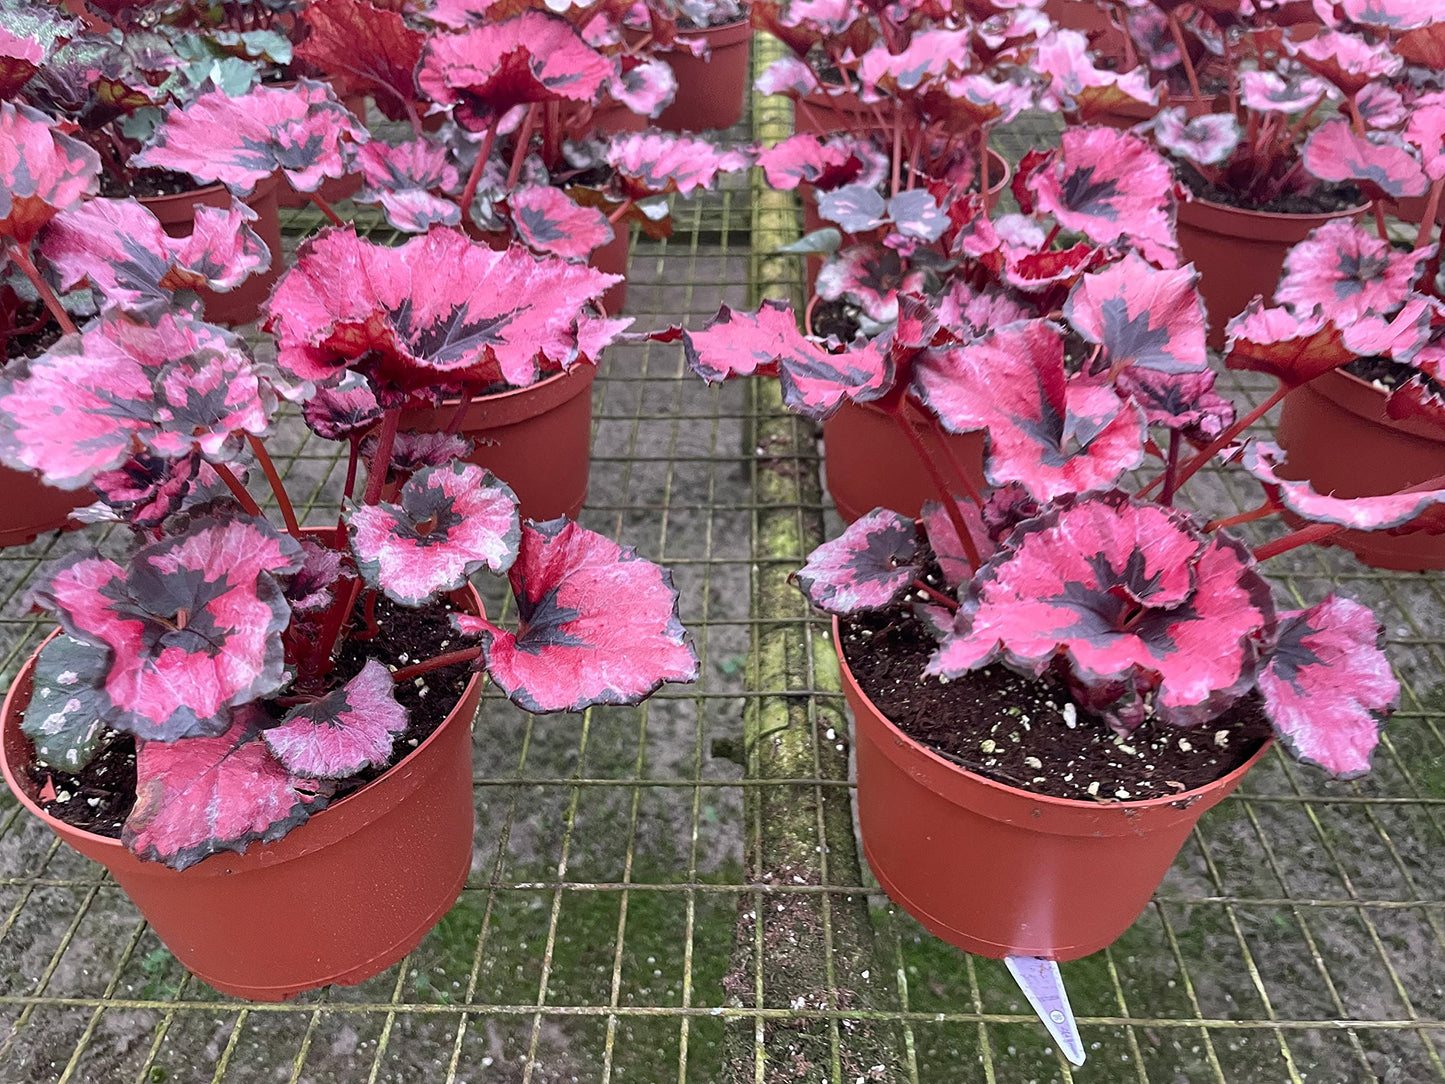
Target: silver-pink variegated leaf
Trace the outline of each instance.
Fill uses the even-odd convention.
[[[579,711],[596,704],[637,704],[666,683],[696,681],[700,664],[678,615],[678,595],[667,570],[638,556],[635,551],[565,519],[524,523],[519,556],[509,573],[519,618],[516,632],[497,628],[480,619],[455,614],[454,622],[462,632],[482,636],[488,673],[502,691],[518,705],[531,712]]]
[[[1057,326],[1039,319],[1001,327],[966,344],[922,352],[915,362],[912,390],[950,432],[986,432],[985,475],[993,485],[1020,482],[1039,501],[1108,486],[1143,460],[1144,423],[1138,408],[1120,399],[1111,388],[1065,372],[1063,338]]]
[[[1310,134],[1303,151],[1304,168],[1318,179],[1329,182],[1359,184],[1393,198],[1422,195],[1428,187],[1429,181],[1419,161],[1403,138],[1394,132],[1373,131],[1362,134],[1355,132],[1349,121],[1340,116],[1324,122]]]
[[[792,190],[802,183],[810,183],[824,192],[856,179],[864,166],[851,147],[836,139],[823,139],[813,134],[803,133],[788,137],[771,147],[759,151],[756,160],[771,188],[782,190]]]
[[[1267,307],[1257,298],[1227,324],[1226,366],[1231,369],[1265,372],[1292,386],[1303,384],[1354,359],[1355,354],[1345,345],[1341,331],[1323,313],[1313,311],[1302,314],[1281,306]]]
[[[920,515],[929,547],[938,563],[946,585],[951,590],[968,581],[976,570],[971,561],[951,517],[942,503],[931,500],[924,503]],[[982,561],[987,561],[993,554],[997,547],[982,516],[982,510],[970,500],[952,498]]]
[[[745,169],[752,164],[751,156],[740,149],[722,150],[709,141],[686,135],[645,131],[637,133],[624,133],[613,138],[606,151],[606,161],[613,169],[627,194],[636,199],[676,192],[684,196],[711,186],[720,175]]]
[[[1396,252],[1386,240],[1347,220],[1335,220],[1320,226],[1290,250],[1275,295],[1276,303],[1293,307],[1303,314],[1317,309],[1342,329],[1370,314],[1390,313],[1405,303],[1429,253],[1426,249]]]
[[[145,148],[133,160],[137,165],[188,173],[201,182],[220,181],[241,196],[250,194],[261,180],[280,169],[295,190],[312,193],[328,178],[339,178],[348,171],[349,145],[366,140],[366,132],[326,84],[302,78],[292,87],[259,86],[233,99],[220,90],[207,91],[182,108],[171,108]]]
[[[1374,81],[1391,78],[1401,71],[1403,62],[1386,41],[1370,41],[1363,36],[1327,28],[1302,40],[1284,37],[1284,46],[1289,55],[1316,75],[1332,84],[1346,96],[1354,96]]]
[[[879,323],[888,323],[897,319],[900,293],[921,292],[925,281],[924,270],[906,266],[896,250],[883,244],[871,242],[846,246],[829,258],[819,271],[814,285],[819,298],[830,301],[844,300],[857,305],[869,319]]]
[[[508,195],[507,200],[518,236],[535,251],[575,261],[586,261],[592,251],[613,239],[614,231],[606,216],[598,208],[579,205],[557,187],[537,185],[518,188]]]
[[[1182,726],[1199,725],[1218,715],[1254,685],[1258,675],[1258,643],[1269,641],[1276,623],[1269,590],[1247,549],[1225,536],[1203,537],[1184,513],[1114,492],[1063,499],[1038,517],[1025,521],[972,581],[956,615],[953,635],[942,642],[926,668],[929,674],[955,677],[998,661],[1027,676],[1041,676],[1058,662],[1077,701],[1125,733],[1141,723],[1149,706],[1165,722]]]
[[[1143,411],[1148,424],[1181,431],[1187,439],[1205,442],[1218,438],[1235,420],[1235,409],[1232,402],[1215,392],[1215,373],[1209,368],[1191,372],[1167,372],[1136,366],[1125,369],[1115,378],[1115,389],[1138,405]]]
[[[1229,114],[1207,114],[1190,118],[1183,107],[1162,109],[1156,116],[1153,123],[1154,136],[1158,144],[1176,157],[1200,166],[1216,165],[1224,162],[1232,156],[1241,142],[1243,132],[1236,118]]]
[[[61,132],[53,119],[23,103],[0,102],[0,236],[26,246],[55,215],[97,193],[100,162],[97,152],[87,144]]]
[[[122,829],[122,843],[138,856],[181,871],[221,851],[244,852],[251,843],[276,841],[325,807],[332,792],[331,784],[291,774],[273,758],[262,736],[259,708],[239,713],[230,728],[221,735],[187,738],[172,742],[142,741],[137,748],[137,800]]]
[[[434,225],[458,225],[461,219],[461,210],[454,200],[444,197],[461,192],[462,181],[446,147],[423,136],[392,145],[378,139],[362,145],[356,152],[355,164],[366,186],[353,197],[358,203],[379,204],[392,226],[405,232],[422,233]]]
[[[609,96],[640,116],[655,118],[674,100],[678,89],[677,77],[671,65],[659,57],[640,58],[628,56],[622,58],[620,71],[609,83]]]
[[[1047,78],[1047,90],[1042,106],[1051,111],[1064,110],[1088,124],[1102,113],[1131,105],[1154,105],[1158,102],[1159,90],[1151,86],[1143,68],[1120,72],[1097,66],[1086,35],[1074,30],[1054,30],[1038,40],[1032,68]]]
[[[814,549],[804,566],[792,576],[795,582],[812,604],[828,613],[847,614],[883,608],[894,602],[906,591],[920,571],[921,553],[916,525],[913,520],[887,508],[876,508],[850,524],[841,536]]]
[[[1438,100],[1429,105],[1418,105],[1413,109],[1404,129],[1404,135],[1407,141],[1420,152],[1423,168],[1431,182],[1445,177],[1445,100]]]
[[[1281,613],[1277,641],[1258,683],[1266,712],[1281,739],[1297,759],[1317,765],[1337,778],[1350,779],[1367,773],[1383,724],[1398,702],[1400,688],[1382,648],[1384,630],[1368,607],[1332,594],[1309,609]]]
[[[1135,365],[1168,373],[1197,371],[1207,367],[1204,307],[1197,289],[1198,275],[1191,265],[1169,271],[1159,270],[1133,252],[1125,258],[1079,279],[1064,306],[1064,315],[1075,331],[1088,341],[1103,347],[1097,368]]]
[[[87,280],[108,302],[130,312],[154,316],[174,303],[174,291],[207,289],[223,292],[238,286],[252,274],[268,269],[272,254],[248,224],[257,218],[256,211],[236,200],[229,209],[197,206],[192,235],[172,239],[149,210],[133,198],[91,200],[60,214],[48,225],[41,242],[41,253],[56,272],[61,287],[68,290]]]
[[[262,731],[265,744],[284,769],[299,776],[324,779],[344,779],[372,766],[385,766],[391,756],[396,735],[407,729],[408,711],[395,699],[392,673],[378,660],[370,658],[355,677],[314,703],[299,705],[288,712],[278,725]]]
[[[383,411],[366,377],[354,372],[347,372],[335,386],[318,388],[303,404],[303,417],[308,427],[319,436],[328,440],[343,440],[372,429],[381,418]]]
[[[144,740],[173,741],[184,736],[220,734],[231,724],[231,709],[278,689],[285,681],[282,636],[291,612],[276,576],[295,572],[301,565],[300,545],[260,520],[210,518],[193,521],[184,532],[140,548],[124,566],[96,554],[78,553],[63,559],[46,572],[31,597],[54,614],[71,637],[105,660],[103,666],[86,668],[95,674],[96,705],[107,725],[132,732]]]
[[[467,577],[485,567],[497,572],[506,571],[517,557],[520,532],[516,497],[511,488],[483,468],[468,462],[419,470],[402,488],[399,502],[354,507],[347,516],[352,548],[358,568],[367,583],[402,605],[419,606],[441,593],[461,587]]]
[[[385,403],[403,398],[413,389],[470,381],[478,386],[502,380],[518,388],[538,380],[545,360],[550,370],[570,368],[584,353],[580,344],[585,338],[594,346],[607,338],[587,310],[620,278],[553,257],[537,257],[518,244],[497,252],[451,229],[438,227],[395,248],[360,239],[351,228],[327,230],[303,244],[293,267],[282,277],[268,303],[268,328],[278,335],[278,368],[291,382],[333,383],[347,367],[362,367]]]
[[[1264,70],[1246,70],[1239,73],[1240,87],[1240,98],[1245,107],[1262,114],[1272,113],[1297,114],[1306,112],[1327,95],[1335,93],[1325,81],[1304,73],[1288,76],[1277,72]]]
[[[1165,161],[1141,136],[1114,128],[1067,128],[1062,135],[1061,152],[1026,180],[1042,211],[1052,214],[1065,229],[1078,232],[1098,244],[1126,243],[1134,246],[1147,258],[1165,267],[1177,263],[1174,229],[1175,205],[1173,172]]]
[[[1241,463],[1283,506],[1296,515],[1313,522],[1333,524],[1355,530],[1369,532],[1389,530],[1405,526],[1445,501],[1445,488],[1418,492],[1404,492],[1373,496],[1344,497],[1320,493],[1307,481],[1288,480],[1279,473],[1287,458],[1283,449],[1273,443],[1256,441],[1247,446],[1241,456]]]

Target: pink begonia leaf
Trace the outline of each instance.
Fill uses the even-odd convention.
[[[817,208],[820,218],[838,223],[848,233],[860,234],[881,226],[887,219],[887,204],[883,197],[873,188],[855,182],[827,192],[818,193]]]
[[[383,766],[390,760],[396,735],[404,731],[408,723],[408,710],[395,700],[392,674],[381,662],[370,658],[355,677],[317,702],[292,708],[278,725],[262,732],[265,744],[283,768],[299,776],[324,779],[343,779],[371,766]]]
[[[1347,119],[1337,117],[1326,121],[1312,132],[1305,145],[1303,153],[1304,168],[1319,179],[1330,182],[1363,184],[1393,198],[1422,195],[1429,185],[1427,176],[1403,139],[1393,132],[1369,132],[1362,136],[1356,133]]]
[[[1084,34],[1071,30],[1055,30],[1039,40],[1032,67],[1048,79],[1048,95],[1052,102],[1051,109],[1060,109],[1074,114],[1087,124],[1098,115],[1127,104],[1140,103],[1154,106],[1158,99],[1158,91],[1150,86],[1143,69],[1121,73],[1097,67],[1089,51],[1088,39]]]
[[[688,136],[654,132],[623,133],[613,139],[606,151],[606,161],[614,169],[628,194],[635,199],[675,192],[685,196],[712,185],[717,175],[746,169],[751,163],[750,155],[740,150],[721,151],[709,141]]]
[[[941,326],[966,339],[984,333],[992,327],[1000,326],[1030,317],[1035,314],[1018,300],[991,286],[977,292],[960,277],[950,283],[948,290],[938,301],[937,314]]]
[[[1441,21],[1442,12],[1435,0],[1332,0],[1340,5],[1346,18],[1355,23],[1380,27],[1395,31],[1403,31],[1424,27]]]
[[[276,841],[327,805],[333,786],[324,782],[292,775],[271,756],[258,725],[259,708],[239,713],[234,724],[220,736],[188,738],[175,742],[142,741],[137,749],[137,800],[122,829],[122,843],[138,856],[181,871],[221,851],[244,852],[250,843]]]
[[[1189,119],[1183,106],[1161,110],[1154,119],[1153,130],[1157,143],[1176,157],[1200,166],[1216,165],[1228,160],[1239,146],[1243,133],[1236,118],[1228,114],[1207,114]]]
[[[1063,310],[1066,320],[1086,341],[1103,346],[1101,362],[1114,367],[1133,365],[1168,373],[1193,372],[1207,367],[1204,308],[1196,286],[1199,277],[1192,266],[1161,272],[1133,252],[1103,270],[1083,276],[1071,291]]]
[[[189,328],[173,325],[167,316],[158,324],[158,331],[174,327],[178,334],[158,337],[155,345],[172,344],[177,359],[166,364],[156,376],[152,405],[154,428],[143,428],[138,435],[153,450],[165,456],[181,456],[195,448],[213,462],[231,460],[241,449],[245,434],[264,434],[278,403],[269,383],[262,381],[236,340],[206,333],[207,324]]]
[[[831,614],[849,614],[888,606],[903,594],[918,574],[921,556],[916,525],[912,519],[888,509],[878,507],[851,523],[840,537],[822,544],[812,551],[803,567],[792,576],[796,584],[813,605]]]
[[[1404,132],[1407,141],[1420,150],[1425,173],[1432,182],[1445,177],[1445,104],[1434,105],[1418,107],[1412,111]]]
[[[1110,388],[1065,375],[1063,339],[1056,325],[1036,320],[1004,326],[961,346],[928,351],[916,359],[912,390],[950,432],[986,431],[985,475],[994,486],[1019,481],[1039,500],[1106,486],[1143,460],[1144,419],[1136,407],[1119,399]]]
[[[41,253],[55,270],[62,289],[71,289],[85,279],[111,303],[136,314],[158,314],[173,303],[173,291],[179,289],[227,291],[270,266],[272,254],[248,224],[256,219],[256,211],[236,200],[229,209],[197,206],[192,235],[178,239],[167,235],[154,215],[135,199],[94,199],[60,214],[49,224],[41,243]]]
[[[948,227],[949,220],[932,194],[925,189],[918,188],[899,192],[888,201],[887,213],[897,231],[907,237],[930,244],[939,239]]]
[[[234,99],[218,89],[202,94],[183,108],[171,108],[145,148],[131,160],[137,165],[189,173],[200,182],[220,181],[239,196],[249,195],[260,181],[280,169],[296,191],[313,192],[328,178],[339,178],[349,170],[344,145],[365,140],[365,131],[325,84],[301,78],[293,87],[280,88],[261,85]]]
[[[180,456],[197,446],[209,456],[230,457],[245,432],[264,433],[276,404],[269,388],[257,376],[242,341],[227,330],[195,321],[181,313],[166,313],[153,324],[137,323],[113,313],[93,322],[81,334],[66,336],[39,358],[13,360],[0,377],[0,457],[18,469],[39,470],[52,485],[73,490],[86,484],[97,472],[116,469],[130,457],[136,438],[164,455]]]
[[[667,682],[696,681],[700,663],[678,616],[678,597],[669,571],[638,556],[635,551],[565,519],[524,523],[519,557],[508,573],[520,616],[516,633],[493,628],[459,614],[453,620],[462,632],[482,635],[488,674],[509,699],[530,712],[579,711],[596,704],[636,704]]]
[[[772,62],[755,81],[754,85],[757,90],[765,95],[784,94],[796,98],[802,97],[818,89],[820,85],[816,74],[808,64],[794,57],[784,57]]]
[[[1245,447],[1240,460],[1242,466],[1264,485],[1265,489],[1291,512],[1312,522],[1327,523],[1367,532],[1382,531],[1405,526],[1430,509],[1445,502],[1445,489],[1410,493],[1394,493],[1378,496],[1338,497],[1317,492],[1308,481],[1292,481],[1281,476],[1278,470],[1286,464],[1286,453],[1277,444],[1256,441]]]
[[[183,533],[138,549],[125,567],[94,554],[72,554],[48,570],[32,594],[36,603],[54,612],[68,633],[107,660],[95,687],[105,700],[104,723],[147,740],[173,741],[182,737],[219,734],[230,724],[231,709],[280,688],[285,679],[281,634],[291,614],[275,575],[295,571],[300,565],[300,545],[257,519],[200,519]]]
[[[52,119],[27,105],[5,102],[0,103],[0,236],[27,246],[52,217],[98,192],[99,154],[85,143],[56,131]]]
[[[14,34],[4,27],[0,27],[0,98],[11,98],[24,87],[43,61],[47,51],[42,41],[34,37]]]
[[[1347,96],[1353,96],[1373,81],[1391,78],[1402,70],[1403,62],[1385,42],[1372,43],[1359,36],[1327,28],[1301,42],[1285,37],[1284,46],[1290,56],[1317,75],[1332,84]]]
[[[1445,316],[1445,308],[1433,298],[1412,295],[1392,316],[1386,316],[1377,311],[1368,311],[1342,329],[1341,336],[1345,348],[1353,355],[1364,357],[1383,355],[1408,364],[1432,339],[1432,321],[1438,315]]]
[[[1067,128],[1062,135],[1062,154],[1032,175],[1028,182],[1041,210],[1052,214],[1065,229],[1077,231],[1100,245],[1122,241],[1137,246],[1146,258],[1173,266],[1175,203],[1173,173],[1163,158],[1138,135],[1109,128]]]
[[[417,98],[414,75],[426,35],[407,26],[400,11],[373,5],[365,0],[314,0],[300,11],[299,18],[309,31],[296,47],[294,55],[337,81],[341,94],[370,94],[379,109],[395,122],[408,118],[407,106]]]
[[[1274,631],[1275,615],[1269,589],[1246,548],[1226,537],[1202,537],[1184,513],[1114,492],[1066,499],[1017,528],[1009,543],[973,579],[956,616],[954,635],[942,643],[926,667],[929,674],[953,677],[998,661],[1021,673],[1038,677],[1062,658],[1073,696],[1125,732],[1141,721],[1146,698],[1164,722],[1182,726],[1201,724],[1224,710],[1256,682],[1259,644]]]
[[[1293,307],[1297,313],[1320,311],[1342,329],[1371,313],[1387,313],[1405,303],[1428,255],[1428,251],[1395,252],[1387,241],[1347,220],[1334,220],[1314,229],[1307,238],[1290,249],[1275,296],[1276,303]]]
[[[995,545],[1003,545],[1019,524],[1040,514],[1042,507],[1029,493],[1027,489],[1016,482],[994,488],[980,511],[982,521]]]
[[[924,273],[920,270],[910,270],[904,265],[896,251],[881,244],[871,243],[847,246],[826,261],[816,277],[815,290],[819,297],[829,301],[843,299],[858,305],[869,318],[880,323],[890,322],[897,318],[899,292],[914,289],[922,283]]]
[[[1257,298],[1227,324],[1226,366],[1232,369],[1265,372],[1292,386],[1303,384],[1354,359],[1355,355],[1344,344],[1340,331],[1319,312],[1300,316],[1283,307],[1266,308]]]
[[[585,207],[576,203],[558,188],[540,185],[520,188],[509,194],[507,198],[518,236],[534,250],[568,259],[585,261],[592,251],[613,239],[614,231],[606,216],[596,207]]]
[[[1445,70],[1445,21],[1400,34],[1394,41],[1394,49],[1407,63],[1435,71]]]
[[[617,62],[592,48],[565,19],[538,10],[529,10],[508,19],[474,25],[456,34],[433,34],[427,39],[416,74],[418,87],[435,103],[454,107],[453,114],[461,125],[473,131],[483,131],[493,120],[516,106],[548,101],[595,102],[620,71]]]
[[[461,30],[482,21],[488,11],[499,5],[499,0],[424,0],[416,5],[417,12],[426,22],[446,27],[455,30]]]
[[[329,606],[334,597],[334,588],[343,573],[345,562],[341,553],[320,544],[311,538],[302,538],[302,565],[285,583],[285,595],[294,614],[315,613]]]
[[[802,335],[789,302],[768,299],[753,313],[737,312],[723,304],[715,318],[699,331],[681,330],[675,334],[682,339],[689,366],[708,383],[775,370],[781,381],[784,403],[791,409],[819,421],[835,413],[845,399],[867,401],[878,398],[891,387],[893,372],[888,353],[874,340],[859,348],[833,353]],[[675,338],[673,331],[661,333],[663,339]]]
[[[278,364],[284,376],[297,381],[333,382],[349,366],[363,366],[385,406],[409,390],[447,382],[492,382],[500,378],[519,388],[536,382],[543,358],[553,367],[569,368],[579,357],[579,325],[587,326],[583,311],[620,278],[553,257],[535,257],[520,245],[496,252],[454,230],[438,227],[395,248],[360,239],[351,228],[327,230],[302,245],[295,264],[279,282],[268,303],[267,327],[278,335]]]
[[[457,168],[451,161],[447,148],[422,137],[391,145],[376,139],[357,149],[355,162],[366,186],[353,197],[358,203],[380,204],[390,225],[405,232],[422,233],[434,225],[458,225],[461,212],[456,202],[439,195],[460,193],[462,183]]]
[[[678,89],[677,78],[670,64],[657,56],[640,61],[631,57],[623,57],[621,71],[609,84],[609,95],[638,115],[654,119],[673,101]]]
[[[1239,73],[1241,101],[1246,108],[1261,113],[1301,114],[1307,111],[1332,91],[1328,84],[1314,76],[1302,75],[1290,78],[1273,71],[1247,70]]]
[[[116,469],[96,474],[90,484],[112,516],[137,530],[147,530],[161,525],[168,517],[181,508],[194,483],[201,466],[201,458],[197,451],[178,457],[164,457],[148,451],[134,455]]]
[[[1278,641],[1258,682],[1265,709],[1278,735],[1296,759],[1319,766],[1335,778],[1350,779],[1367,773],[1383,724],[1398,703],[1400,688],[1382,648],[1384,630],[1368,607],[1333,594],[1309,609],[1280,613]]]
[[[470,454],[474,447],[471,441],[461,435],[438,432],[399,432],[393,443],[387,478],[411,475],[427,467],[443,467]],[[374,455],[379,438],[373,433],[362,440],[361,449],[362,457],[369,462]]]
[[[862,169],[862,163],[853,150],[838,140],[823,140],[813,134],[797,134],[757,153],[756,164],[763,169],[769,187],[780,190],[792,190],[805,181],[825,192],[854,180]]]
[[[33,671],[31,700],[20,723],[21,730],[33,742],[36,763],[76,774],[91,761],[103,729],[103,714],[108,706],[102,687],[107,660],[104,654],[62,633],[42,646]]]
[[[970,579],[975,572],[951,519],[942,503],[930,500],[924,503],[920,514],[930,548],[939,565],[947,587],[951,590]],[[981,509],[970,500],[955,499],[955,505],[968,530],[982,561],[987,561],[993,554],[997,547],[983,519]]]
[[[1355,98],[1356,108],[1365,124],[1370,128],[1383,129],[1394,128],[1404,122],[1411,112],[1406,106],[1403,98],[1399,92],[1390,87],[1381,85],[1371,85],[1363,89]]]
[[[954,79],[946,79],[942,86],[922,95],[919,110],[927,119],[945,124],[987,126],[1007,123],[1035,105],[1037,94],[1033,87],[1007,79],[995,79],[982,73],[973,73]]]
[[[867,102],[876,102],[904,91],[913,91],[924,84],[935,82],[945,75],[962,71],[968,63],[970,31],[966,29],[933,28],[915,32],[901,51],[892,53],[885,42],[878,41],[859,58],[857,73],[861,86],[860,97]]]
[[[439,593],[459,588],[471,574],[485,567],[499,573],[508,570],[516,558],[520,536],[517,500],[511,488],[483,468],[469,463],[454,463],[449,466],[427,468],[417,472],[402,488],[399,503],[354,507],[347,516],[352,548],[358,568],[367,583],[403,606],[420,606]]]
[[[308,427],[320,437],[330,440],[341,440],[370,429],[381,419],[383,411],[366,379],[358,373],[347,372],[335,387],[320,388],[303,403],[303,417]]]
[[[1147,423],[1181,431],[1190,440],[1210,441],[1222,434],[1235,419],[1234,405],[1215,391],[1215,374],[1208,368],[1193,372],[1166,372],[1140,366],[1132,366],[1120,373],[1115,381],[1115,390],[1131,399],[1143,409]]]

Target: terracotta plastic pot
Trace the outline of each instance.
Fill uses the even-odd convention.
[[[676,132],[731,128],[741,120],[748,81],[752,28],[747,18],[738,22],[702,30],[683,32],[685,37],[706,39],[710,54],[703,59],[681,50],[660,55],[676,75],[677,89],[675,99],[655,121],[657,127]]]
[[[1092,954],[1116,940],[1141,914],[1201,815],[1233,791],[1248,770],[1266,753],[1268,743],[1241,767],[1209,785],[1173,797],[1134,802],[1093,803],[1036,795],[971,773],[913,741],[884,717],[857,685],[839,649],[844,690],[854,718],[859,826],[867,862],[887,895],[941,939],[973,953],[998,958],[1019,953],[1064,961]]]
[[[1282,403],[1276,438],[1289,455],[1281,474],[1293,480],[1309,480],[1317,490],[1345,497],[1388,494],[1445,473],[1445,433],[1417,419],[1396,420],[1386,416],[1386,391],[1351,374],[1333,370],[1290,392]],[[1409,571],[1445,569],[1445,536],[1414,532],[1396,535],[1383,532],[1344,531],[1329,540],[1353,552],[1362,562],[1376,567]]]
[[[1184,261],[1193,263],[1200,275],[1200,291],[1206,306],[1209,322],[1208,343],[1211,348],[1223,349],[1227,322],[1239,314],[1257,294],[1269,300],[1277,284],[1289,248],[1303,240],[1314,229],[1334,219],[1357,219],[1369,208],[1362,206],[1324,214],[1282,214],[1246,210],[1197,198],[1179,205],[1177,234]]]
[[[939,499],[911,445],[892,418],[871,404],[847,402],[823,426],[825,483],[840,516],[849,523],[877,507],[888,507],[909,516],[918,516],[925,501]],[[907,403],[904,411],[915,431],[933,452],[943,440],[975,486],[983,487],[983,434],[978,432],[963,434],[945,434],[935,421]]]
[[[590,466],[593,364],[578,364],[571,370],[547,378],[530,387],[481,397],[471,401],[460,432],[476,444],[469,460],[485,467],[511,486],[519,499],[521,516],[538,520],[578,515],[586,496]],[[441,407],[406,411],[401,420],[401,429],[427,432],[445,430],[455,413],[456,403],[444,403]]]
[[[614,224],[614,239],[592,252],[588,262],[591,267],[606,273],[624,276],[623,280],[607,290],[601,299],[603,308],[610,314],[616,315],[622,311],[626,303],[629,241],[630,227],[624,222]]]
[[[271,251],[271,267],[265,272],[253,275],[237,288],[226,293],[201,290],[207,320],[224,324],[243,324],[255,320],[283,268],[277,196],[278,182],[275,175],[260,180],[252,194],[242,200],[259,215],[250,225]],[[143,197],[139,201],[154,213],[170,237],[186,237],[192,232],[195,206],[230,207],[233,196],[224,185],[214,184],[188,192],[165,196]]]
[[[35,540],[39,535],[58,529],[71,529],[80,526],[68,517],[78,507],[91,503],[93,497],[88,490],[64,491],[46,485],[36,473],[17,471],[0,465],[0,547],[23,545]]]
[[[250,845],[244,854],[217,854],[182,872],[136,858],[116,840],[75,829],[44,812],[20,783],[18,772],[34,753],[18,722],[31,696],[32,655],[10,688],[0,720],[0,770],[19,801],[74,849],[105,866],[173,954],[195,975],[222,993],[262,1001],[280,1001],[325,984],[354,984],[380,973],[410,952],[457,900],[470,867],[473,826],[471,725],[484,679],[475,674],[458,704],[436,732],[383,776],[322,811],[275,843]],[[480,599],[470,591],[457,598],[481,613]]]

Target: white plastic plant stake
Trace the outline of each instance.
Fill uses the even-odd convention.
[[[1009,956],[1004,959],[1007,967],[1027,997],[1029,1002],[1051,1035],[1070,1062],[1077,1067],[1085,1063],[1085,1054],[1057,962],[1043,958],[1027,956]]]

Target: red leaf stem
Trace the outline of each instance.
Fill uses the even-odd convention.
[[[345,227],[346,223],[320,194],[319,192],[310,192],[308,197],[312,204],[320,210],[323,214],[333,225]]]
[[[20,245],[12,243],[7,247],[11,257],[34,286],[46,307],[54,317],[65,334],[77,334],[77,328],[50,287],[31,260],[28,253]]]
[[[277,470],[263,443],[255,434],[247,433],[247,440],[265,475],[275,497],[288,533],[299,540],[301,533],[299,523],[291,501]]]
[[[362,502],[367,505],[374,505],[379,503],[387,475],[396,436],[399,426],[402,408],[398,406],[388,409],[384,415],[376,449],[368,466],[369,472],[368,481]]]
[[[479,645],[470,648],[454,651],[412,664],[392,672],[392,678],[395,683],[400,683],[437,669],[478,658],[482,653],[483,648]]]
[[[910,422],[899,413],[891,413],[891,417],[901,429],[929,477],[957,534],[971,567],[978,568],[981,564],[978,549],[950,491],[947,483]]]
[[[248,515],[259,518],[265,518],[264,514],[250,493],[235,476],[227,465],[223,463],[214,463],[213,467]]]

